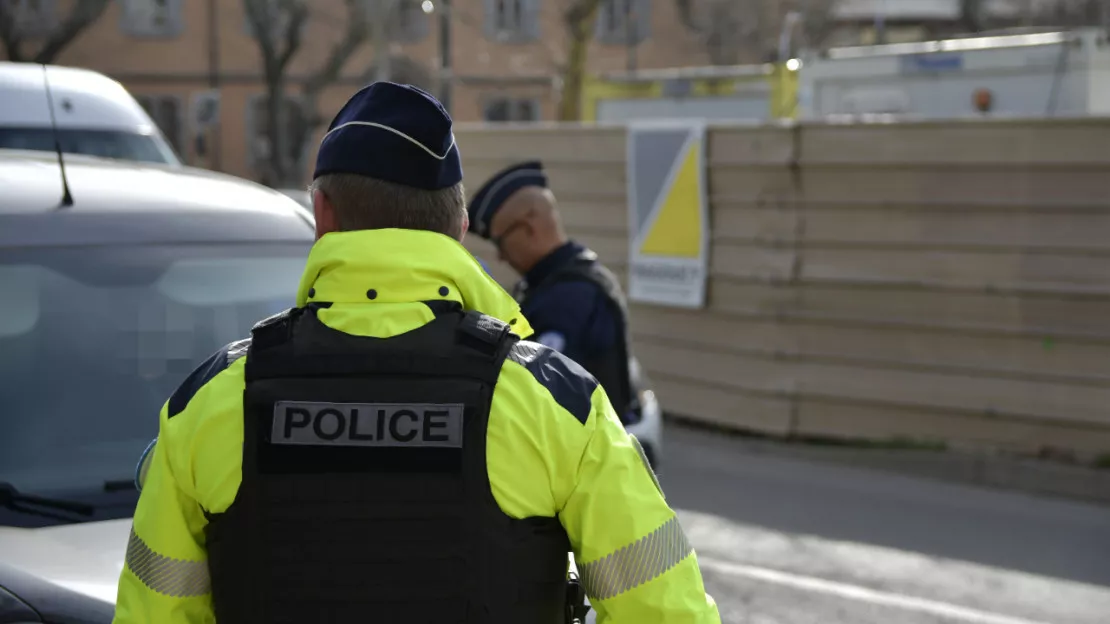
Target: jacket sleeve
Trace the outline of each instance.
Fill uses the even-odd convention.
[[[215,622],[211,604],[209,578],[203,542],[204,515],[199,506],[178,482],[171,467],[172,439],[166,432],[166,408],[162,409],[160,420],[159,437],[147,458],[142,491],[136,509],[119,583],[114,624],[134,624],[156,622],[168,624],[198,624]]]
[[[695,552],[686,537],[676,514],[667,504],[662,491],[637,441],[624,430],[601,387],[597,386],[592,393],[589,419],[595,423],[578,466],[577,484],[567,498],[559,515],[571,540],[582,584],[598,617],[598,624],[633,624],[647,622],[666,622],[670,624],[719,624],[721,620],[714,600],[706,593]]]
[[[238,480],[227,476],[240,474],[237,450],[242,441],[241,397],[244,384],[242,363],[245,343],[232,343],[209,358],[184,381],[161,409],[157,440],[140,462],[138,477],[141,488],[119,582],[114,624],[214,624],[204,531],[207,521],[204,510],[216,513],[224,511],[238,489]]]
[[[513,517],[557,515],[570,539],[581,581],[598,616],[598,624],[720,624],[716,603],[706,594],[696,556],[637,442],[625,431],[601,386],[583,367],[560,353],[531,341],[522,341],[513,346],[497,388],[487,436],[491,486],[501,508]]]

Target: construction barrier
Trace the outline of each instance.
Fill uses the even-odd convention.
[[[637,304],[630,310],[634,344],[667,411],[718,425],[778,435],[807,435],[874,440],[903,439],[1028,452],[1052,449],[1088,458],[1110,453],[1110,149],[1110,119],[735,127],[711,126],[707,134],[707,178],[711,220],[706,303],[700,310]],[[625,128],[551,125],[513,128],[461,127],[458,132],[468,184],[475,186],[499,168],[526,157],[543,159],[570,234],[594,249],[626,281],[629,258]],[[487,244],[472,237],[467,244],[494,267],[495,275],[507,285],[513,280]]]
[[[757,65],[651,70],[590,76],[583,85],[582,118],[586,122],[605,121],[622,121],[649,116],[704,117],[710,119],[748,119],[760,121],[794,118],[797,109],[798,71],[784,64]]]

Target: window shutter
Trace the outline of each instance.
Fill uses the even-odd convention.
[[[511,116],[510,103],[508,99],[501,97],[488,99],[484,107],[484,116],[486,121],[495,122],[503,122],[511,120]]]
[[[170,37],[179,35],[183,30],[183,5],[182,0],[123,0],[120,21],[121,31],[133,37]]]

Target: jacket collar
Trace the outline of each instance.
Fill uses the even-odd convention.
[[[390,304],[408,304],[437,300],[445,300],[459,302],[465,310],[475,310],[511,324],[513,333],[522,336],[530,335],[532,330],[513,298],[483,270],[472,254],[456,240],[435,232],[395,229],[327,233],[312,246],[297,294],[297,306],[313,302]]]
[[[576,258],[586,248],[574,241],[568,241],[554,250],[542,259],[530,270],[525,274],[525,282],[532,287],[537,286],[545,280],[556,271]]]

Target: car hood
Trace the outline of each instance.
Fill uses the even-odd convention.
[[[123,567],[126,548],[132,520],[123,519],[36,529],[0,527],[0,561],[74,591],[114,603],[116,599],[118,580]]]

